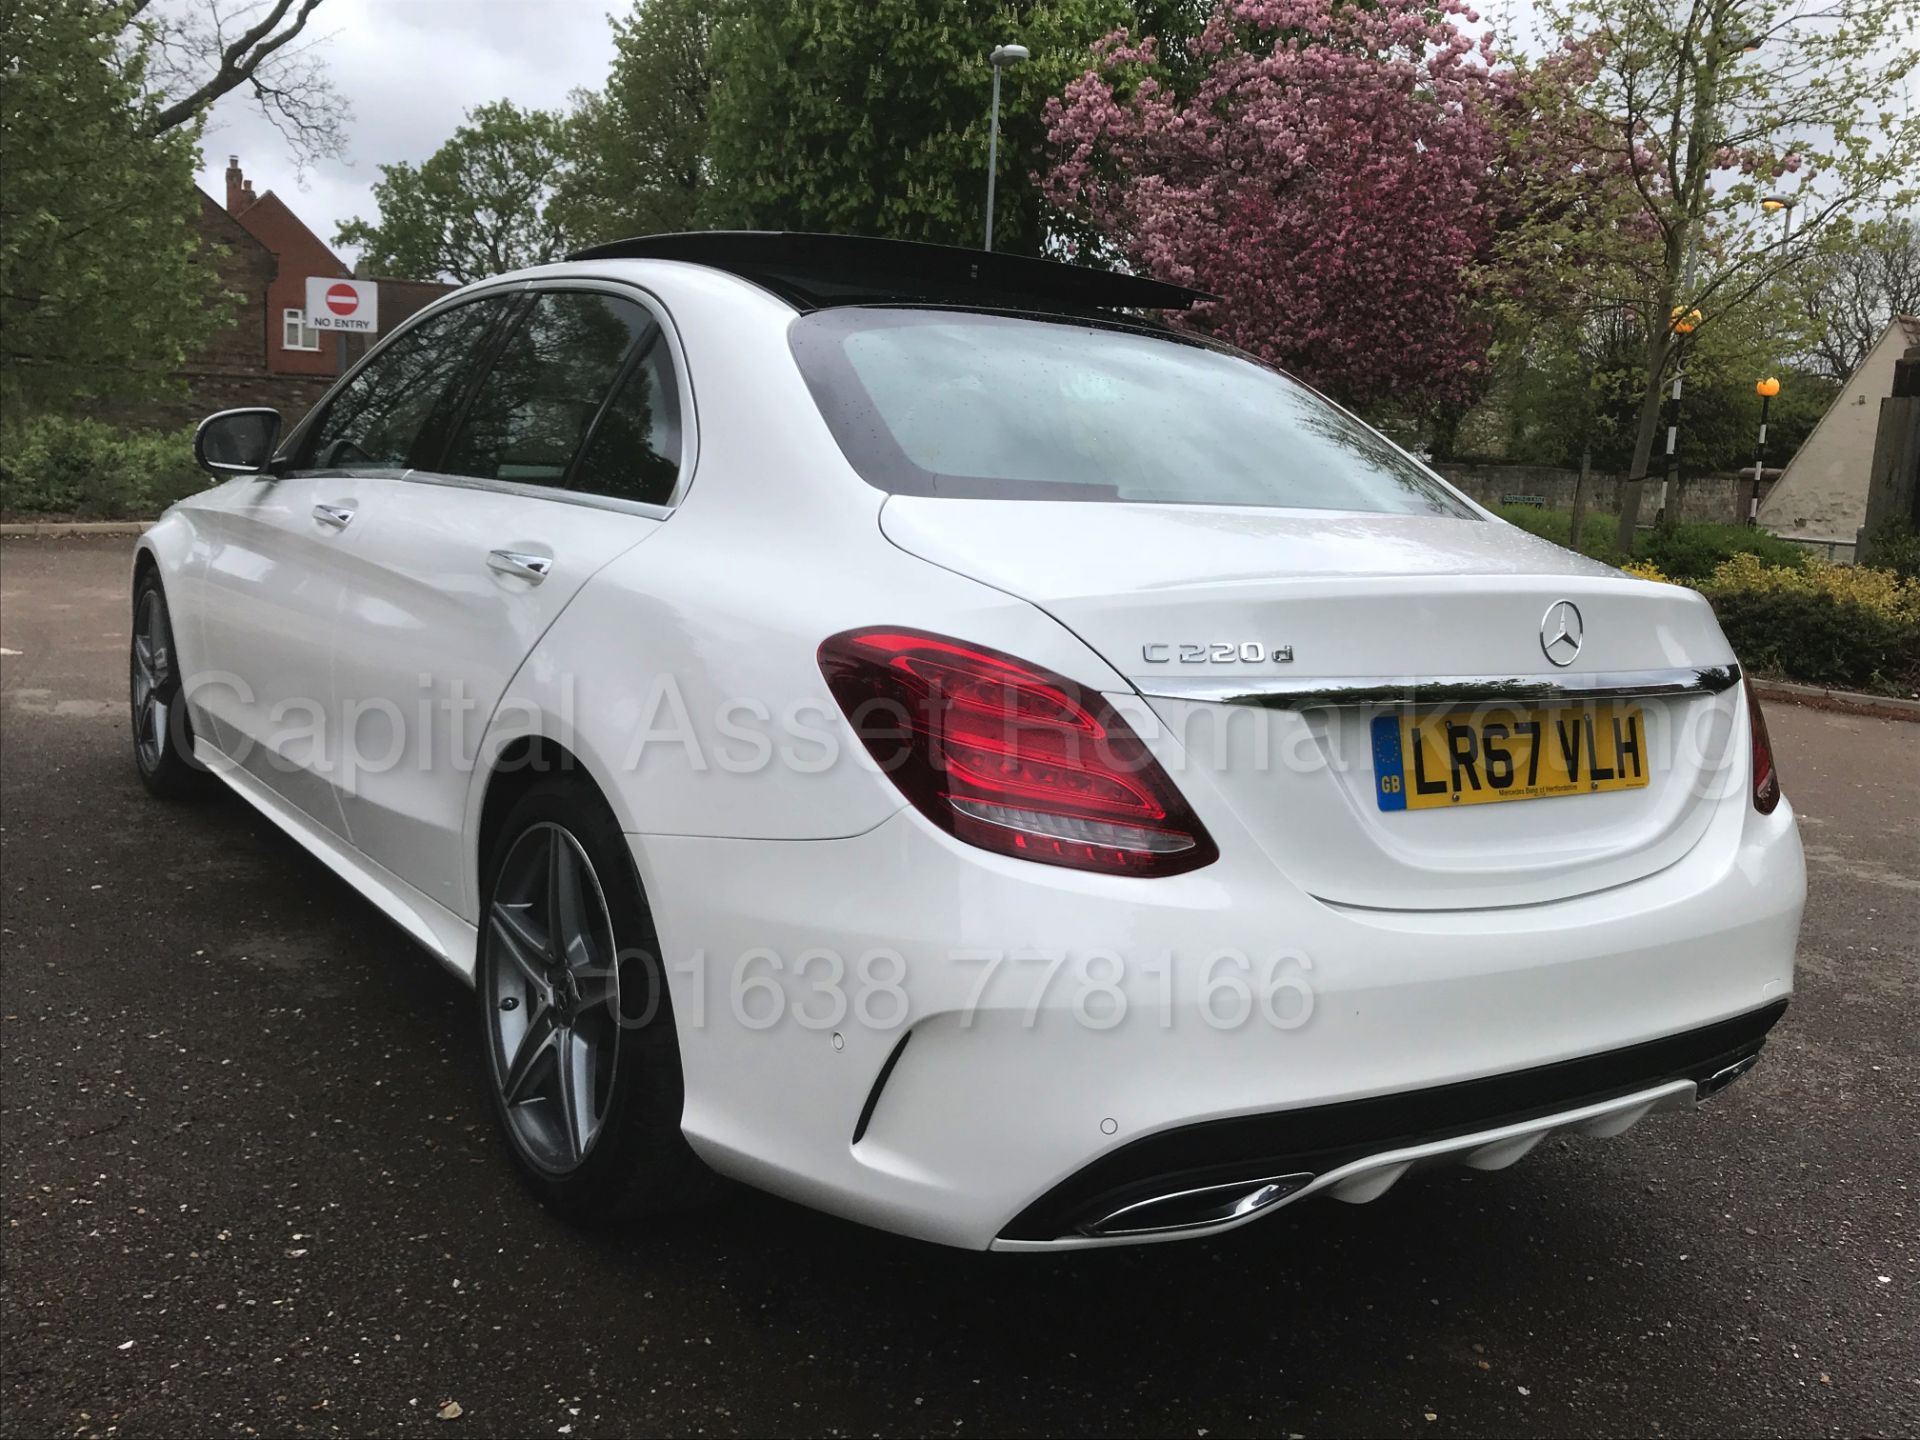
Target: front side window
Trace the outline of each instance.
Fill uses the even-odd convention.
[[[404,469],[413,463],[413,453],[437,408],[463,390],[491,329],[518,297],[498,296],[470,301],[437,314],[407,330],[382,347],[346,381],[302,443],[296,462],[297,469]]]
[[[678,390],[673,360],[664,336],[657,329],[598,423],[573,476],[570,487],[588,493],[662,506],[670,502],[678,478],[682,454],[682,436]]]
[[[559,486],[635,345],[652,327],[652,319],[641,305],[597,292],[539,292],[477,390],[439,468],[450,475]]]
[[[790,331],[792,347],[812,392],[848,460],[870,484],[893,493],[1014,499],[1256,506],[1472,516],[1473,512],[1418,463],[1377,433],[1305,387],[1243,355],[1170,335],[1090,322],[954,311],[849,307],[800,317]]]
[[[316,351],[320,348],[319,333],[316,329],[304,323],[305,317],[303,310],[289,308],[283,311],[283,348],[289,350]]]

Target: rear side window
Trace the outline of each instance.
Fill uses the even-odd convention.
[[[594,494],[656,505],[668,504],[678,479],[682,454],[682,436],[677,382],[672,356],[663,335],[656,331],[602,416],[574,474],[571,488]]]
[[[1161,334],[1098,323],[953,311],[849,307],[800,317],[790,330],[792,348],[813,394],[849,462],[873,486],[893,493],[1066,501],[1205,504],[1473,516],[1472,512],[1417,462],[1367,426],[1296,382],[1236,352]]]
[[[502,296],[461,304],[417,324],[380,349],[347,380],[302,444],[296,469],[405,469],[413,462],[413,450],[441,402],[469,380],[473,361],[490,330],[512,302]]]
[[[639,304],[593,292],[539,292],[480,384],[438,469],[446,474],[556,486],[561,484],[635,343],[652,329],[652,318]]]

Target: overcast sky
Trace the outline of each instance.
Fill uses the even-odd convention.
[[[203,140],[201,186],[223,202],[227,156],[235,153],[258,194],[273,189],[328,243],[341,220],[377,217],[370,191],[381,163],[421,162],[448,138],[471,106],[504,97],[529,107],[561,108],[572,88],[603,85],[613,55],[606,16],[611,9],[626,14],[627,0],[325,0],[308,28],[328,38],[320,53],[326,57],[336,86],[352,107],[346,157],[316,165],[299,179],[284,140],[238,90],[217,105]]]

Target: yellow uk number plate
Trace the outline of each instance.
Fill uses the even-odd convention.
[[[1371,732],[1377,803],[1382,811],[1432,808],[1641,788],[1648,784],[1646,731],[1640,706],[1590,702],[1584,705],[1415,709],[1374,717]]]

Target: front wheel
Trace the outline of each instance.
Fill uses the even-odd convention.
[[[683,1080],[654,926],[617,821],[599,794],[583,782],[541,779],[519,798],[501,827],[487,866],[476,982],[494,1111],[521,1173],[543,1202],[569,1218],[590,1223],[681,1208],[702,1190],[703,1169],[680,1133]]]
[[[157,574],[145,573],[136,586],[130,656],[130,706],[136,768],[147,789],[157,796],[175,800],[201,791],[207,774],[193,757],[192,733],[183,697],[168,606]]]

